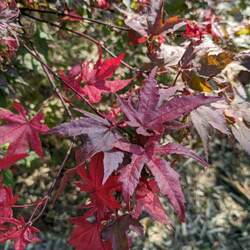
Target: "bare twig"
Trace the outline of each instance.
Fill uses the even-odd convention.
[[[113,57],[116,57],[116,55],[105,46],[103,42],[99,41],[96,39],[83,32],[78,32],[66,27],[62,27],[61,25],[51,22],[47,20],[41,19],[33,16],[26,13],[23,13],[23,15],[40,22],[46,23],[51,26],[56,27],[81,37],[87,40],[101,48]],[[130,70],[136,72],[141,72],[143,71],[130,65],[124,61],[122,59],[121,64]]]
[[[74,143],[72,141],[61,165],[60,166],[56,176],[51,184],[51,185],[47,193],[39,203],[38,203],[29,219],[29,221],[25,224],[32,224],[36,222],[43,214],[45,210],[47,207],[48,203],[51,198],[53,192],[61,176],[61,174],[69,157],[73,147]],[[37,212],[41,206],[42,205],[43,205],[39,212],[38,214]]]
[[[91,104],[90,103],[84,96],[79,93],[69,84],[56,74],[41,58],[36,55],[34,51],[25,44],[23,44],[24,48],[41,64],[49,71],[52,75],[63,83],[70,89],[86,103],[89,107],[93,111],[98,115],[104,118],[104,116]]]
[[[47,77],[55,92],[58,97],[63,105],[67,113],[72,120],[73,116],[69,108],[66,103],[65,104],[64,98],[61,93],[57,86],[56,85],[54,81],[54,77],[53,76],[48,70],[42,63],[40,63],[44,71],[47,76]],[[41,59],[41,58],[37,50],[33,47],[33,50],[36,55]]]
[[[104,21],[89,18],[75,15],[70,14],[61,12],[58,12],[54,10],[43,10],[39,9],[25,8],[20,8],[21,12],[25,11],[36,12],[46,14],[58,15],[59,16],[66,17],[75,18],[81,21],[92,23],[93,23],[106,26],[109,28],[111,28],[123,31],[129,31],[130,29],[125,27],[116,25],[110,23],[102,22]]]

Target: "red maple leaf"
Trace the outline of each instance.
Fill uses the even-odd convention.
[[[5,232],[1,230],[0,235],[0,242],[2,243],[8,240],[14,240],[14,246],[15,250],[25,250],[26,246],[30,243],[36,243],[41,240],[35,235],[40,231],[38,229],[29,224],[26,224],[22,216],[20,219],[10,218],[6,218],[0,217],[0,223],[1,229],[5,228]],[[6,226],[1,226],[6,223],[8,225]]]
[[[27,115],[27,111],[22,105],[18,103],[14,103],[13,106],[19,114],[15,114],[5,109],[0,109],[0,119],[8,122],[0,127],[0,145],[7,143],[10,143],[8,150],[7,155],[0,160],[0,169],[6,169],[17,161],[28,156],[27,152],[30,147],[41,157],[43,157],[43,152],[39,136],[40,133],[44,133],[48,130],[47,126],[41,123],[44,114],[40,113],[36,114],[31,120],[28,120]]]
[[[144,180],[139,183],[139,184],[136,190],[136,206],[133,215],[134,218],[138,219],[142,212],[143,211],[145,211],[155,219],[162,223],[168,224],[171,225],[171,223],[166,215],[166,214],[160,200],[158,196],[159,190],[157,190],[157,191],[150,187],[153,185],[153,186],[157,185],[155,181],[153,180]]]
[[[118,180],[122,183],[122,190],[125,201],[128,201],[130,196],[132,195],[139,182],[140,176],[142,170],[145,164],[154,176],[161,193],[167,197],[178,216],[180,221],[184,221],[185,217],[184,195],[183,194],[180,182],[180,177],[178,173],[171,167],[169,162],[165,160],[160,158],[161,155],[170,154],[175,154],[182,155],[185,157],[190,157],[194,159],[204,166],[209,166],[202,158],[197,155],[191,150],[184,147],[179,144],[170,143],[162,146],[158,144],[157,140],[152,136],[144,146],[144,153],[138,154],[140,155],[133,154],[131,163],[121,169],[121,173]]]
[[[92,157],[90,162],[88,172],[86,171],[86,167],[83,165],[78,166],[77,171],[81,178],[81,181],[77,183],[78,187],[83,191],[90,193],[91,203],[86,206],[86,207],[90,208],[85,215],[85,217],[90,216],[97,212],[97,219],[99,220],[105,217],[105,215],[111,211],[115,210],[120,208],[120,205],[114,197],[113,192],[120,190],[120,185],[118,182],[118,176],[110,176],[104,184],[102,184],[104,174],[103,161],[104,153],[99,153]]]
[[[106,59],[104,62],[102,59],[102,52],[100,48],[98,61],[94,64],[88,61],[81,64],[82,65],[77,65],[72,68],[66,76],[63,72],[61,75],[61,77],[66,84],[71,86],[76,91],[80,94],[87,96],[91,103],[98,103],[101,99],[101,95],[104,93],[115,93],[120,90],[127,86],[131,81],[131,79],[125,80],[109,80],[120,65],[120,64],[124,57],[124,54],[120,54],[118,57]]]
[[[73,246],[77,250],[108,250],[112,249],[108,241],[104,241],[101,239],[101,235],[102,225],[99,223],[91,223],[87,221],[84,217],[75,217],[77,218],[72,218],[71,221],[75,226],[70,236],[69,240],[69,244]]]
[[[12,217],[13,214],[12,207],[15,203],[17,199],[17,197],[13,195],[12,189],[9,187],[5,187],[0,181],[0,217]]]

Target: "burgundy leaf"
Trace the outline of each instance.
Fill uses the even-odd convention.
[[[113,173],[113,171],[117,170],[119,166],[122,162],[124,157],[124,153],[120,151],[115,150],[111,150],[113,151],[104,152],[104,175],[102,183],[104,184],[112,173]]]
[[[157,193],[153,192],[150,188],[149,189],[147,183],[143,182],[141,182],[138,186],[137,190],[136,191],[136,207],[133,216],[134,218],[138,219],[142,212],[143,211],[145,211],[151,216],[155,219],[162,223],[166,224],[171,225],[171,223],[165,212]]]
[[[130,215],[124,215],[122,216],[117,218],[115,222],[112,224],[103,229],[102,235],[105,240],[110,240],[112,243],[112,250],[129,250],[130,247],[128,238],[127,234],[131,227],[137,232],[141,234],[143,234],[143,229],[142,227],[137,220],[133,219]]]
[[[70,137],[76,136],[85,135],[85,142],[78,154],[79,156],[81,154],[85,156],[80,158],[83,162],[93,155],[99,152],[104,151],[110,151],[113,147],[114,143],[121,138],[121,137],[116,130],[111,128],[111,125],[109,121],[98,116],[84,111],[85,117],[67,122],[60,125],[50,130],[50,133],[54,133],[65,136],[72,136]]]
[[[158,111],[158,115],[151,120],[148,125],[154,127],[154,126],[158,127],[159,121],[165,122],[174,120],[188,113],[202,105],[208,104],[219,100],[222,98],[216,97],[210,97],[202,95],[197,95],[195,96],[181,96],[175,97],[169,101],[164,105],[162,105]]]
[[[174,97],[170,100],[162,103],[160,107],[158,106],[159,100],[159,89],[157,88],[156,81],[154,77],[156,73],[156,68],[152,70],[149,76],[145,81],[144,85],[140,92],[139,102],[135,103],[130,99],[126,100],[122,98],[118,98],[120,105],[121,109],[129,120],[127,123],[129,126],[137,128],[137,133],[146,136],[152,135],[151,130],[157,133],[162,133],[164,129],[164,123],[173,121],[188,113],[202,105],[208,104],[219,100],[221,98],[215,97],[210,97],[202,95],[190,96],[180,96]]]
[[[189,157],[192,158],[198,162],[202,165],[206,167],[210,166],[209,165],[206,161],[199,156],[193,151],[179,144],[174,143],[170,143],[162,146],[160,146],[155,149],[155,153],[166,154],[176,154],[181,155],[185,157]]]
[[[156,158],[150,160],[147,164],[147,165],[154,176],[162,194],[167,196],[168,199],[178,216],[181,222],[185,221],[185,207],[184,202],[185,204],[184,196],[181,187],[179,174],[172,168],[170,166],[168,162],[167,161]]]
[[[172,28],[181,21],[177,16],[171,17],[165,20],[163,14],[164,10],[164,1],[162,0],[150,0],[148,4],[142,9],[140,13],[128,12],[121,10],[120,11],[124,13],[126,15],[125,24],[138,33],[142,36],[148,36],[152,35],[154,36],[159,35],[163,32],[170,30]]]
[[[103,241],[100,236],[102,227],[101,224],[97,223],[91,223],[87,221],[84,217],[77,217],[70,220],[75,225],[69,239],[69,244],[73,246],[76,250],[90,249],[101,250],[111,250],[108,243]]]
[[[132,158],[132,160],[130,164],[123,168],[122,168],[119,180],[122,184],[122,189],[123,195],[126,201],[128,201],[129,198],[133,193],[139,181],[140,176],[144,165],[145,164],[147,159],[146,160],[145,155],[133,155]]]

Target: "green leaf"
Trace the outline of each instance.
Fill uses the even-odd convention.
[[[6,170],[2,172],[3,178],[3,183],[7,186],[14,187],[15,183],[15,180],[14,182],[12,171],[8,169],[9,170]]]

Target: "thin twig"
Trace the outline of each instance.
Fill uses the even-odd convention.
[[[39,203],[34,210],[27,224],[32,224],[36,222],[43,214],[45,210],[47,207],[48,203],[51,198],[53,192],[61,176],[61,174],[70,155],[74,144],[72,141],[67,152],[61,165],[60,166],[56,176],[51,184],[51,185],[47,193],[42,200],[45,200],[42,208],[36,216],[35,217],[36,212],[41,205],[43,203]]]
[[[90,23],[93,23],[103,25],[108,27],[111,28],[123,31],[128,31],[131,29],[124,27],[120,26],[109,23],[103,22],[104,21],[79,16],[65,13],[61,12],[59,12],[52,10],[43,10],[39,9],[25,8],[20,8],[21,12],[25,11],[36,12],[40,13],[56,15],[64,17],[67,17],[79,19],[81,21],[86,21]]]
[[[23,15],[40,22],[42,22],[57,28],[64,30],[81,37],[93,43],[99,47],[100,47],[113,57],[116,57],[116,55],[105,46],[103,42],[101,42],[94,38],[83,32],[78,32],[66,27],[63,27],[60,25],[46,20],[35,17],[26,13],[23,13]],[[130,70],[136,72],[142,72],[142,70],[136,68],[130,65],[124,61],[122,59],[121,64]]]
[[[63,105],[70,118],[73,119],[73,116],[69,108],[65,102],[63,97],[60,91],[56,85],[54,81],[54,78],[45,66],[41,63],[40,63],[44,71],[47,76],[47,77],[55,92],[58,97]],[[41,58],[37,50],[33,47],[33,50],[37,56],[38,57],[41,59]]]
[[[176,83],[178,78],[180,75],[181,74],[181,70],[180,69],[177,73],[173,83],[173,85],[174,87]]]
[[[25,44],[23,44],[24,48],[41,64],[56,78],[59,80],[75,93],[78,96],[86,103],[89,107],[93,111],[98,115],[105,119],[105,117],[97,110],[95,108],[86,98],[75,90],[70,84],[65,81],[60,77],[45,63],[44,63],[42,59],[36,55],[34,51]]]

